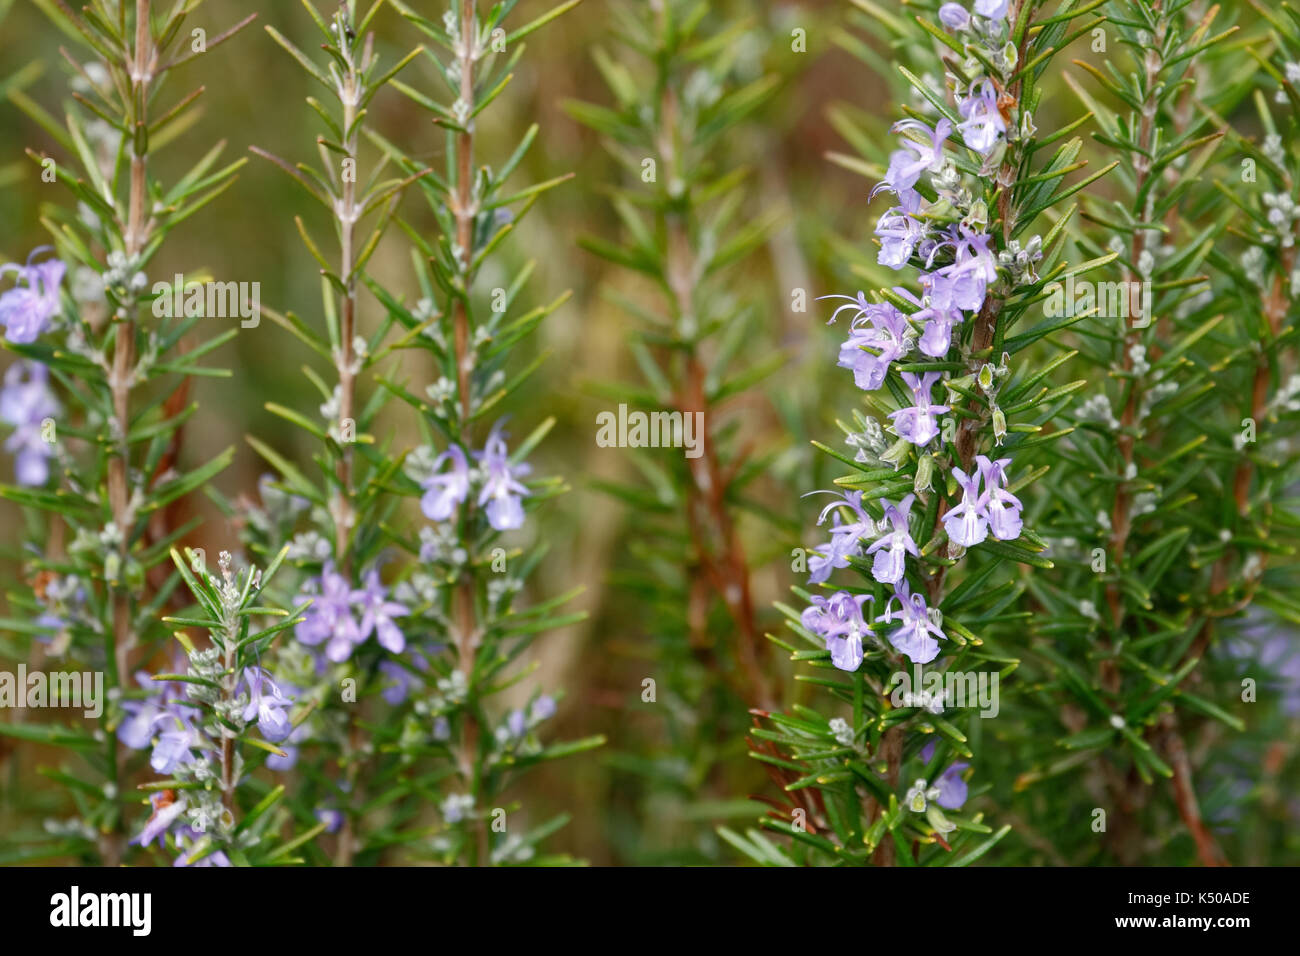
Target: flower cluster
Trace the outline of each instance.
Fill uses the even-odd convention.
[[[11,263],[0,266],[0,278],[11,273],[15,275],[16,284],[0,296],[0,324],[5,327],[7,340],[17,344],[31,344],[48,328],[60,309],[60,288],[66,269],[65,263],[56,258],[34,263],[30,259],[26,265]],[[32,257],[44,250],[38,249],[32,252]]]
[[[872,195],[884,191],[895,194],[898,204],[880,217],[875,233],[880,242],[878,263],[896,271],[915,265],[922,295],[899,286],[877,303],[860,291],[834,310],[831,323],[844,311],[852,312],[849,336],[839,349],[838,364],[853,371],[855,384],[866,392],[883,388],[893,363],[907,360],[914,350],[931,360],[946,360],[954,346],[954,331],[983,309],[1003,265],[987,229],[990,212],[947,151],[957,135],[990,176],[1000,167],[1008,137],[1015,135],[1003,113],[998,81],[985,76],[956,87],[958,123],[942,117],[932,127],[917,118],[900,121],[893,130],[904,138]],[[807,609],[804,625],[826,640],[836,667],[855,671],[862,661],[862,637],[874,623],[900,623],[888,641],[915,663],[929,663],[939,654],[938,639],[945,639],[940,616],[906,581],[906,556],[921,557],[908,523],[915,493],[894,502],[880,498],[883,517],[877,521],[863,509],[861,492],[845,493],[821,513],[819,526],[832,514],[831,539],[809,563],[810,583],[825,584],[833,569],[849,567],[854,557],[873,556],[872,577],[895,588],[882,613],[869,624],[861,619],[860,603],[846,590]],[[947,371],[898,371],[912,401],[887,415],[896,443],[875,457],[897,469],[913,448],[918,458],[913,489],[928,493],[935,464],[946,456],[963,500],[942,517],[951,556],[992,536],[1003,541],[1019,537],[1021,502],[1006,488],[1009,459],[976,458],[979,472],[969,477],[946,439],[941,417],[952,411],[948,398],[935,399],[934,386],[949,383]],[[946,4],[939,16],[948,29],[965,33],[1005,59],[1007,0],[978,0],[973,17],[957,4]],[[1005,359],[998,369],[986,364],[977,379],[956,383],[962,386],[977,384],[989,398],[997,443],[1006,433],[1005,419],[995,401],[997,376],[1006,374]],[[1019,255],[1013,279],[1032,281],[1039,243],[1032,241]]]
[[[454,444],[436,458],[428,472],[420,476],[422,512],[432,521],[443,522],[450,521],[470,495],[473,486],[478,485],[477,506],[482,507],[492,528],[498,531],[514,530],[522,527],[524,520],[522,500],[530,491],[518,480],[531,472],[527,463],[512,463],[503,431],[503,422],[498,422],[493,428],[482,451],[473,453],[478,465],[472,469],[463,448]]]
[[[53,443],[47,440],[47,424],[60,410],[60,405],[50,386],[48,368],[39,362],[20,360],[11,365],[5,374],[3,387],[0,391],[0,420],[14,429],[5,441],[4,448],[15,455],[15,479],[21,485],[44,486],[49,476],[49,460],[54,454]]]
[[[395,654],[401,654],[406,646],[406,638],[394,619],[408,615],[408,607],[390,598],[388,588],[381,583],[378,569],[372,567],[363,576],[363,587],[354,590],[346,577],[336,571],[333,564],[327,562],[320,576],[308,580],[297,602],[312,603],[294,632],[301,644],[313,647],[324,644],[324,656],[333,663],[345,662],[356,649],[373,635],[383,648]]]

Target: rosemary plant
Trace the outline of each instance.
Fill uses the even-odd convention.
[[[152,158],[191,129],[201,90],[169,95],[168,82],[184,64],[211,51],[252,20],[251,16],[210,40],[203,29],[184,29],[198,2],[155,13],[149,0],[94,0],[75,12],[59,0],[38,0],[38,5],[77,46],[63,54],[74,77],[62,124],[23,91],[11,88],[10,98],[48,133],[56,150],[30,152],[44,183],[60,182],[72,193],[76,208],[46,205],[43,220],[56,246],[2,269],[15,283],[0,299],[6,347],[20,358],[7,372],[3,397],[17,484],[0,487],[0,494],[24,507],[27,518],[25,587],[9,596],[17,615],[2,628],[25,643],[12,650],[17,659],[64,662],[103,673],[110,703],[104,726],[94,731],[48,724],[5,725],[8,733],[69,748],[77,759],[50,774],[71,788],[77,817],[48,825],[56,840],[34,841],[24,859],[60,854],[112,865],[129,857],[128,839],[137,829],[128,792],[140,769],[129,750],[149,743],[123,736],[125,702],[136,696],[131,675],[168,636],[160,620],[180,579],[168,571],[169,548],[195,527],[195,521],[174,525],[168,506],[206,483],[232,459],[230,448],[194,468],[182,464],[181,429],[197,407],[186,398],[189,375],[222,373],[200,366],[202,357],[238,333],[233,327],[195,345],[190,336],[203,314],[171,314],[171,282],[165,294],[146,277],[170,233],[228,187],[242,160],[220,168],[221,144],[208,151],[170,186],[153,174]]]

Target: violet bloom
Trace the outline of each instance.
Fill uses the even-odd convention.
[[[67,267],[61,260],[51,259],[43,262],[22,266],[12,263],[0,266],[0,277],[9,272],[15,273],[18,284],[0,296],[0,323],[6,327],[6,337],[9,341],[21,344],[29,344],[45,331],[50,321],[60,308],[59,287]]]
[[[155,772],[164,776],[171,776],[179,766],[191,760],[191,749],[199,744],[199,736],[187,717],[165,712],[155,717],[155,725],[160,724],[166,728],[158,735],[150,759],[150,765]]]
[[[297,602],[301,603],[310,598],[314,601],[304,613],[304,619],[295,627],[295,635],[301,643],[312,647],[326,641],[325,654],[331,662],[340,663],[350,656],[354,647],[363,640],[359,627],[352,613],[352,590],[347,579],[335,571],[332,564],[326,564],[320,578],[309,581],[306,592],[298,596]]]
[[[961,312],[954,308],[938,308],[929,306],[912,317],[917,320],[926,320],[925,329],[918,343],[920,350],[926,355],[932,358],[945,358],[952,344],[952,334],[954,326],[964,320]]]
[[[1007,480],[1004,469],[1012,460],[1008,458],[991,461],[985,456],[977,455],[976,462],[984,482],[985,508],[990,528],[994,537],[1003,541],[1014,540],[1020,536],[1023,526],[1021,514],[1023,506],[1017,497],[1006,490]]]
[[[283,695],[280,688],[263,668],[255,666],[245,668],[243,678],[249,692],[249,701],[243,713],[243,720],[250,721],[256,716],[259,730],[265,739],[273,743],[286,739],[293,729],[287,710],[293,701]]]
[[[1001,20],[1006,18],[1009,4],[1009,0],[975,0],[974,8],[977,15],[990,19]]]
[[[362,612],[359,635],[359,641],[365,641],[373,630],[380,645],[392,653],[400,653],[404,650],[406,642],[403,634],[392,618],[405,616],[410,610],[404,605],[388,599],[388,589],[381,583],[377,569],[371,568],[364,576],[362,589],[353,591],[351,597]]]
[[[915,406],[894,411],[888,416],[893,422],[893,430],[899,436],[918,446],[924,446],[940,434],[935,416],[948,412],[950,408],[944,405],[931,405],[930,391],[933,385],[940,377],[940,372],[927,372],[919,376],[912,373],[902,372],[902,377],[913,393]]]
[[[883,384],[891,363],[906,354],[910,350],[909,329],[906,315],[890,303],[868,303],[860,292],[853,305],[840,307],[835,313],[856,306],[858,311],[851,324],[850,337],[841,345],[837,365],[853,370],[855,383],[859,388],[869,391],[877,389]]]
[[[896,618],[901,619],[903,625],[889,636],[890,643],[914,663],[929,663],[938,655],[939,645],[932,635],[945,640],[947,635],[930,619],[924,596],[911,593],[907,580],[903,578],[896,584],[896,592],[887,602],[884,614],[874,620],[891,624]],[[899,603],[898,611],[893,610],[896,599]]]
[[[470,474],[466,456],[458,445],[450,445],[447,450],[436,458],[433,466],[434,472],[422,485],[421,507],[425,517],[438,522],[449,520],[457,508],[467,498],[470,487]],[[439,473],[438,469],[448,460],[452,465],[448,471]]]
[[[11,365],[5,375],[3,388],[0,392],[0,420],[15,429],[5,442],[5,449],[15,454],[15,479],[20,485],[36,486],[45,485],[49,475],[48,459],[54,455],[52,445],[44,439],[44,421],[58,414],[60,407],[48,383],[48,369],[40,362],[21,360]]]
[[[343,822],[343,813],[337,809],[327,808],[314,810],[314,815],[317,820],[326,824],[325,830],[330,833],[334,833],[338,831]]]
[[[916,216],[920,209],[921,196],[913,190],[902,194],[900,205],[884,213],[877,222],[875,234],[881,241],[881,248],[878,254],[878,263],[896,270],[903,269],[919,244],[925,241],[929,232],[928,224]]]
[[[529,715],[530,721],[537,723],[551,718],[556,712],[556,702],[551,696],[543,694],[530,704]]]
[[[934,782],[934,788],[939,791],[934,800],[942,807],[953,810],[959,809],[966,801],[968,794],[968,786],[962,775],[970,765],[965,762],[957,762],[948,767]],[[920,759],[927,765],[933,757],[935,745],[932,740],[920,751]]]
[[[946,2],[939,8],[938,15],[940,21],[947,30],[954,32],[965,30],[970,26],[970,16],[967,10],[959,4],[954,2]]]
[[[973,83],[966,97],[959,102],[959,112],[964,120],[957,126],[967,146],[981,155],[988,155],[997,144],[999,136],[1007,131],[997,104],[998,97],[996,89],[991,81],[986,77]]]
[[[954,241],[955,261],[939,270],[946,281],[943,285],[944,297],[951,306],[969,311],[978,310],[983,305],[988,285],[997,280],[997,259],[990,245],[992,237],[986,234],[968,232]]]
[[[811,605],[803,611],[801,619],[805,627],[825,640],[827,648],[831,652],[832,662],[836,668],[847,671],[856,671],[861,664],[864,656],[863,637],[872,633],[870,625],[863,616],[862,609],[864,603],[873,599],[870,595],[855,595],[841,590],[830,597],[813,596]]]
[[[826,506],[818,518],[818,525],[823,524],[828,516],[832,516],[831,541],[818,549],[819,553],[809,559],[810,583],[822,583],[828,579],[832,569],[849,567],[848,557],[860,554],[860,543],[862,539],[874,533],[875,527],[870,517],[861,506],[862,491],[841,493],[838,500]],[[840,508],[849,507],[855,520],[846,523],[842,521]]]
[[[152,745],[154,729],[161,717],[171,710],[163,701],[168,693],[168,685],[153,681],[145,671],[138,671],[135,676],[138,683],[148,691],[150,695],[142,699],[123,699],[122,708],[128,716],[119,723],[116,731],[119,741],[133,750],[147,749]]]
[[[877,582],[895,584],[904,578],[906,553],[919,558],[919,551],[909,531],[907,518],[916,495],[908,494],[896,506],[881,498],[881,504],[884,509],[884,521],[892,528],[867,548],[866,554],[875,554],[872,570],[873,576]]]
[[[934,129],[917,119],[905,119],[894,124],[891,131],[899,133],[915,130],[921,133],[925,141],[919,142],[906,136],[902,140],[902,148],[892,153],[885,179],[873,189],[872,195],[885,188],[901,195],[911,190],[923,171],[937,172],[944,164],[943,145],[952,131],[952,123],[945,118],[938,121]]]
[[[529,491],[518,479],[531,471],[527,464],[512,465],[509,460],[508,449],[501,431],[502,423],[498,422],[493,428],[482,452],[477,454],[484,474],[484,482],[478,501],[479,506],[486,505],[486,513],[490,525],[497,531],[513,530],[521,527],[524,522],[523,497],[529,495]]]
[[[857,539],[849,535],[835,534],[841,523],[837,514],[831,529],[832,535],[830,541],[816,548],[808,558],[809,584],[820,584],[828,580],[832,570],[850,567],[848,558],[858,553],[860,549]]]
[[[969,476],[959,468],[953,467],[952,472],[963,492],[962,502],[944,515],[944,526],[950,540],[965,548],[973,547],[986,539],[989,529],[988,516],[986,511],[987,495],[981,496],[978,489],[983,470]]]
[[[164,792],[153,792],[150,796],[153,813],[138,836],[130,842],[145,847],[158,840],[162,846],[164,834],[186,809],[187,802],[183,792],[178,793],[172,802],[163,806]]]

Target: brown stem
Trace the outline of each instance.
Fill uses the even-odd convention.
[[[454,349],[461,420],[460,441],[467,446],[471,441],[473,407],[471,390],[474,359],[471,343],[471,323],[467,304],[473,279],[474,227],[478,211],[474,194],[473,147],[473,127],[467,119],[465,127],[455,138],[457,179],[452,211],[454,216],[461,286],[452,306]],[[486,821],[479,806],[482,782],[478,769],[480,730],[476,714],[472,681],[479,640],[477,628],[474,578],[467,567],[462,573],[453,593],[458,669],[465,678],[466,698],[463,709],[462,739],[458,754],[459,771],[475,802],[474,812],[479,815],[469,858],[471,865],[490,863],[490,848]],[[457,54],[460,67],[460,102],[470,109],[474,101],[476,0],[460,0],[459,14],[460,38]]]
[[[698,414],[703,423],[700,456],[688,460],[692,478],[687,490],[687,516],[692,545],[702,573],[726,609],[737,632],[735,651],[743,679],[739,683],[739,691],[749,704],[768,711],[775,705],[762,664],[765,648],[753,602],[748,561],[727,500],[732,476],[723,468],[710,435],[713,410],[706,393],[707,372],[693,343],[687,346],[677,404],[683,416]],[[679,328],[694,322],[695,257],[684,215],[671,210],[666,216],[667,240],[666,283],[669,289],[674,318]],[[676,178],[681,159],[677,143],[678,106],[674,87],[664,78],[662,82],[660,129],[657,148],[670,181]]]

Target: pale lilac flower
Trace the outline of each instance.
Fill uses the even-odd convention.
[[[860,553],[862,539],[874,533],[874,522],[861,506],[862,491],[838,493],[838,499],[825,507],[819,517],[817,524],[822,525],[828,516],[832,516],[831,541],[819,548],[820,552],[809,559],[810,583],[822,583],[829,578],[831,570],[850,566],[848,558]],[[844,523],[840,509],[844,507],[850,508],[855,520]]]
[[[832,570],[849,567],[849,557],[857,554],[860,549],[858,540],[849,535],[841,535],[835,533],[842,522],[837,514],[833,520],[831,540],[814,549],[808,560],[809,584],[820,584],[829,579]]]
[[[150,765],[154,771],[163,776],[171,776],[179,766],[191,759],[191,749],[199,744],[199,736],[187,717],[164,711],[155,718],[155,725],[162,724],[166,729],[158,734],[150,759]]]
[[[185,867],[192,866],[196,868],[216,867],[221,868],[231,867],[232,863],[224,852],[220,850],[214,850],[192,864],[188,862],[189,856],[202,836],[201,832],[191,827],[184,827],[176,832],[176,842],[182,853],[173,861],[173,867]]]
[[[968,786],[962,775],[970,765],[964,762],[957,762],[948,767],[934,782],[934,786],[938,791],[935,801],[942,807],[953,810],[959,809],[966,801],[968,794]],[[920,760],[927,765],[933,757],[935,745],[932,740],[920,751]]]
[[[15,454],[15,479],[20,485],[43,486],[49,477],[48,459],[54,455],[52,445],[44,439],[44,421],[58,414],[60,407],[48,383],[48,369],[40,362],[21,360],[11,365],[5,375],[3,388],[0,392],[0,420],[14,428],[13,433],[6,439],[4,448]]]
[[[296,626],[295,633],[299,641],[308,646],[314,646],[326,641],[325,654],[331,662],[340,663],[350,656],[354,647],[362,642],[361,632],[352,612],[352,590],[346,578],[336,572],[332,564],[327,564],[319,578],[308,582],[306,591],[296,599],[299,604],[310,598],[314,601],[305,612],[303,620]]]
[[[863,637],[872,633],[870,625],[863,616],[862,609],[864,603],[873,599],[870,595],[854,595],[846,591],[839,591],[827,599],[818,595],[811,598],[812,604],[800,615],[804,626],[824,639],[832,657],[832,662],[836,668],[847,671],[856,671],[861,664],[864,656]]]
[[[988,155],[997,144],[999,136],[1006,133],[1006,126],[998,109],[996,88],[988,78],[982,78],[972,84],[967,96],[959,102],[959,112],[964,120],[957,126],[967,146],[981,155]]]
[[[907,317],[891,303],[868,303],[860,292],[855,304],[858,310],[851,324],[850,336],[840,348],[838,366],[853,370],[855,383],[861,389],[870,391],[879,388],[883,383],[891,363],[906,354],[910,347]],[[838,312],[851,306],[841,306]]]
[[[1017,497],[1006,490],[1007,480],[1004,469],[1012,460],[1006,458],[991,462],[986,456],[978,455],[976,461],[985,486],[986,511],[990,528],[994,537],[1001,541],[1014,540],[1020,536],[1023,526],[1020,515],[1023,506]]]
[[[384,660],[379,663],[379,671],[391,681],[383,687],[382,694],[384,700],[392,706],[398,706],[405,702],[409,694],[410,688],[415,679],[413,674],[401,664],[394,661]],[[427,669],[427,661],[418,652],[411,654],[411,660],[419,666],[421,670]]]
[[[946,2],[939,8],[938,15],[940,21],[947,30],[957,32],[968,28],[970,24],[970,16],[967,10],[959,4],[954,2]]]
[[[9,341],[21,344],[29,344],[45,331],[50,321],[60,308],[59,287],[67,267],[61,260],[51,259],[43,262],[22,266],[12,263],[0,266],[0,277],[9,272],[14,272],[18,283],[0,296],[0,323],[6,327],[6,337]]]
[[[334,833],[338,831],[343,822],[343,813],[337,809],[331,808],[324,808],[314,811],[314,815],[317,820],[326,824],[325,830],[330,833]]]
[[[974,8],[977,15],[990,19],[1001,20],[1006,18],[1009,4],[1009,0],[975,0]]]
[[[889,636],[889,643],[915,663],[929,663],[938,655],[939,645],[932,635],[945,640],[946,636],[930,618],[924,597],[920,594],[911,594],[907,579],[903,578],[896,584],[896,592],[887,602],[884,614],[875,620],[879,622],[892,623],[896,618],[902,620],[902,626]],[[893,610],[896,599],[899,603],[898,611]]]
[[[915,406],[894,411],[888,417],[892,420],[895,433],[915,445],[924,446],[940,434],[935,416],[950,411],[948,406],[931,404],[930,392],[933,385],[941,377],[939,372],[927,372],[921,375],[903,372],[902,377],[913,393]]]
[[[978,310],[983,304],[988,286],[997,279],[997,259],[990,245],[991,235],[968,232],[954,240],[955,262],[938,270],[946,280],[944,292],[951,305],[969,311]]]
[[[457,508],[467,498],[470,487],[470,475],[466,456],[458,445],[450,445],[434,462],[433,473],[422,485],[421,509],[426,517],[434,521],[448,521]],[[444,462],[451,462],[451,468],[445,472],[438,472]]]
[[[164,795],[160,792],[154,792],[150,796],[153,813],[138,836],[130,842],[146,847],[156,840],[162,844],[166,832],[185,810],[188,803],[183,792],[177,794],[170,804],[159,807]]]
[[[530,719],[534,724],[550,718],[556,713],[556,704],[553,697],[543,694],[531,703],[529,713]]]
[[[961,468],[953,467],[952,472],[963,492],[962,502],[944,515],[944,526],[950,540],[956,544],[968,548],[985,541],[989,529],[988,516],[986,511],[987,495],[981,496],[979,492],[979,484],[983,469],[969,477]]]
[[[881,239],[881,248],[878,254],[878,263],[898,271],[904,267],[918,246],[926,240],[929,230],[927,223],[915,215],[920,210],[920,195],[913,190],[900,196],[900,205],[884,213],[878,221],[874,234]]]
[[[388,589],[381,583],[378,570],[372,567],[363,578],[363,589],[352,591],[351,600],[360,608],[362,615],[359,631],[359,642],[366,640],[373,631],[380,645],[392,653],[401,653],[405,647],[405,637],[392,618],[405,616],[410,610],[404,605],[388,599]]]
[[[295,767],[298,759],[300,746],[310,738],[310,733],[307,723],[302,723],[292,729],[286,738],[276,743],[284,755],[269,753],[264,764],[267,768],[279,772],[287,772]]]
[[[255,666],[245,668],[243,677],[250,699],[243,713],[243,720],[250,721],[256,716],[259,730],[264,738],[273,743],[286,739],[294,729],[287,711],[293,701],[284,696],[280,688],[263,668]]]
[[[902,140],[902,148],[892,153],[885,179],[873,189],[872,195],[884,188],[901,195],[911,191],[923,171],[937,172],[944,164],[943,145],[952,131],[952,123],[945,118],[939,120],[934,129],[919,120],[913,119],[900,120],[891,130],[896,133],[914,130],[920,131],[927,142],[919,142],[906,136]]]
[[[919,558],[919,550],[909,531],[907,518],[916,495],[908,494],[896,506],[881,498],[881,504],[884,510],[884,519],[892,528],[867,548],[866,554],[875,554],[872,570],[873,576],[877,582],[895,584],[904,578],[906,553]]]
[[[529,466],[525,464],[513,465],[509,462],[508,449],[501,431],[502,423],[498,422],[493,428],[482,452],[477,455],[484,474],[484,482],[478,501],[479,506],[485,505],[489,524],[497,531],[513,530],[521,527],[524,521],[522,498],[530,492],[517,478],[529,474]]]
[[[931,303],[912,316],[913,320],[925,322],[924,331],[918,343],[921,351],[928,356],[934,358],[944,358],[951,347],[953,326],[963,321],[963,316],[957,308],[950,306],[941,308]]]

